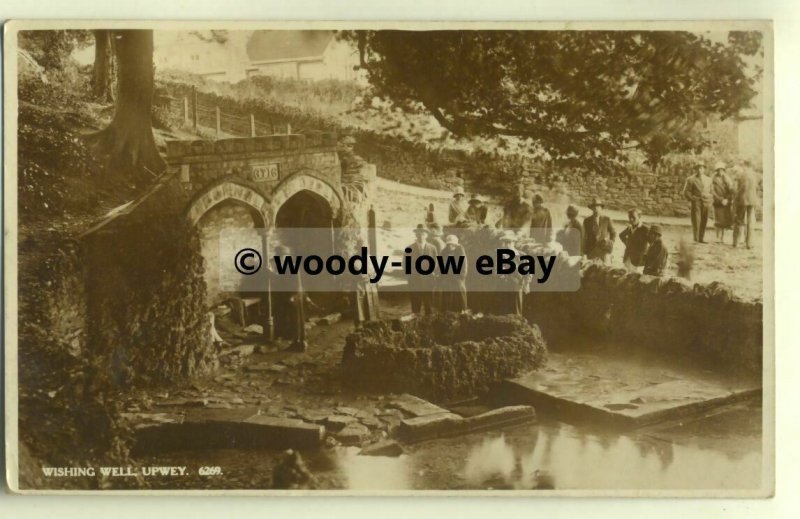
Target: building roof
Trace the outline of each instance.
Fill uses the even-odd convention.
[[[248,56],[251,62],[266,62],[299,60],[313,58],[322,56],[325,50],[333,38],[333,31],[313,30],[255,30],[248,40],[246,48]]]

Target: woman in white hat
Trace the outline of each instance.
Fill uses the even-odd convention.
[[[468,209],[468,205],[463,187],[458,186],[455,191],[449,209],[449,222],[452,224],[459,224],[467,222],[469,218],[467,214]]]

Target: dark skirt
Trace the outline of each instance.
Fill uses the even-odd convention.
[[[718,205],[714,205],[714,210],[715,228],[730,228],[732,224],[732,216],[731,209],[730,205],[726,206]]]

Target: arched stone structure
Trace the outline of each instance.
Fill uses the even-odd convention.
[[[254,209],[261,217],[266,228],[271,226],[273,214],[268,201],[258,191],[239,183],[228,180],[214,185],[208,188],[190,202],[185,215],[192,225],[196,225],[202,216],[214,206],[226,200],[235,200],[243,203]]]
[[[332,186],[323,180],[304,172],[297,172],[276,186],[272,193],[271,202],[271,210],[270,221],[274,222],[278,211],[284,203],[296,194],[302,191],[309,191],[323,198],[329,204],[332,214],[336,215],[339,210],[342,206],[342,195]]]

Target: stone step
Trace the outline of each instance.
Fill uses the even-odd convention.
[[[397,432],[398,438],[405,442],[410,443],[438,438],[449,437],[511,426],[536,420],[536,414],[533,407],[524,405],[499,408],[479,415],[465,418],[450,412],[434,414],[403,420],[398,427]]]
[[[175,450],[205,450],[215,448],[249,448],[280,449],[295,448],[300,449],[315,448],[322,444],[325,434],[325,427],[295,419],[256,414],[250,409],[235,409],[231,410],[216,410],[207,416],[198,415],[186,417],[182,423],[160,423],[136,428],[136,440],[133,454],[154,453]]]

